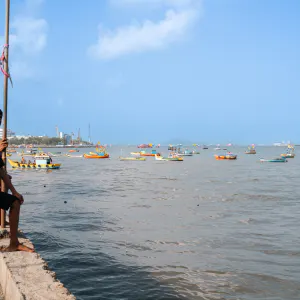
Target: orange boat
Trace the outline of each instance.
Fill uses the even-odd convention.
[[[84,158],[91,159],[102,159],[109,158],[109,154],[105,153],[107,154],[102,155],[98,155],[84,154]]]
[[[67,152],[71,153],[78,152],[80,151],[76,149],[72,149]]]
[[[216,160],[235,160],[237,159],[237,155],[236,155],[229,153],[230,154],[222,155],[214,155]]]
[[[152,150],[151,153],[145,152],[147,151],[142,151],[140,152],[140,156],[141,156],[152,157],[150,156],[155,157],[156,155],[159,156],[161,155],[155,151],[157,150]]]
[[[140,156],[149,157],[155,157],[155,155],[160,156],[160,154],[145,153],[140,153]]]

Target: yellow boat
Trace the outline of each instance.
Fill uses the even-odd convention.
[[[98,144],[96,146],[96,152],[90,152],[88,155],[87,153],[83,154],[84,158],[89,159],[104,159],[109,158],[109,154],[107,152],[105,147],[103,145],[102,147],[99,141]]]
[[[286,152],[286,153],[281,154],[281,157],[286,158],[294,158],[295,156],[294,150],[294,146],[290,145],[289,144]]]
[[[9,164],[13,167],[11,168],[17,168],[40,169],[59,169],[61,165],[62,164],[54,164],[52,163],[52,159],[46,154],[38,154],[40,155],[36,155],[34,163],[22,163],[18,161],[14,161],[10,159],[8,159]]]
[[[98,155],[96,154],[97,155],[92,154],[94,155],[88,154],[84,154],[83,157],[89,159],[104,159],[109,158],[109,154]]]

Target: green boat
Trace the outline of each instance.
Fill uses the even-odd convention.
[[[279,163],[283,163],[288,162],[286,158],[284,157],[274,157],[276,158],[266,159],[260,159],[260,162],[268,162]]]
[[[157,155],[155,155],[155,160],[160,161],[183,161],[183,158],[182,157],[178,157],[178,156],[174,154],[174,155],[171,154],[170,156],[166,157],[161,156]]]

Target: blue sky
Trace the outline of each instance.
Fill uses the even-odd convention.
[[[9,127],[20,133],[55,135],[55,125],[65,132],[75,132],[80,128],[83,135],[87,137],[90,122],[93,140],[105,143],[139,143],[146,142],[163,143],[173,139],[179,139],[209,143],[269,143],[286,140],[300,143],[300,120],[299,115],[300,101],[300,38],[300,1],[294,0],[104,0],[75,1],[66,0],[11,0],[11,39],[10,66],[15,88],[9,90]],[[0,1],[0,12],[4,12],[4,1]],[[0,22],[0,37],[4,31],[3,22]]]

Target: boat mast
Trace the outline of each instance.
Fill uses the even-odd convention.
[[[9,47],[9,28],[10,6],[10,0],[6,0],[6,9],[5,30],[5,44],[4,53],[5,61],[3,61],[5,74],[4,75],[4,84],[3,105],[3,134],[2,139],[6,139],[7,137],[7,109],[8,87],[8,77],[7,75],[9,71],[8,72]],[[1,228],[5,228],[5,210],[1,209]],[[2,153],[2,158],[4,162],[6,168],[6,151],[5,149]],[[7,188],[4,183],[3,180],[1,186],[1,191],[3,192],[7,192]]]

